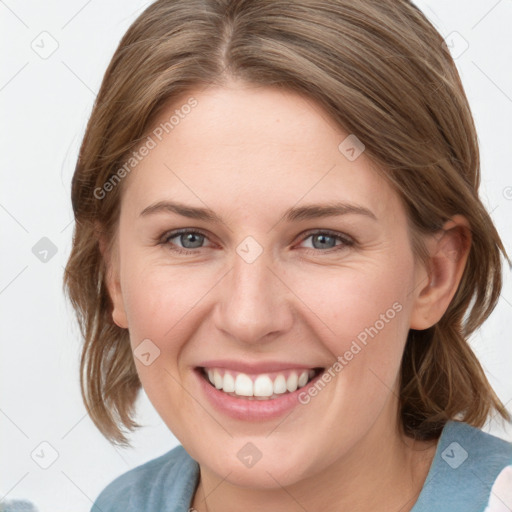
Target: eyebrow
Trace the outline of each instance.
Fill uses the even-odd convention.
[[[362,206],[348,203],[338,202],[329,202],[324,204],[314,204],[298,207],[291,207],[284,213],[283,218],[288,222],[313,219],[350,214],[364,215],[374,220],[378,219],[371,210]],[[160,201],[145,208],[139,215],[143,217],[153,214],[165,212],[174,213],[188,218],[219,223],[224,223],[224,220],[212,210],[208,208],[193,207],[179,202],[164,201]]]

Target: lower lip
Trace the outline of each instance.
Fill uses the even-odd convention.
[[[203,375],[201,370],[196,369],[195,372],[199,380],[201,388],[206,396],[215,407],[223,413],[231,417],[239,420],[254,421],[263,421],[277,418],[289,412],[298,405],[302,405],[298,399],[300,393],[308,392],[308,388],[314,386],[315,382],[323,374],[320,373],[304,386],[291,393],[285,393],[281,396],[274,399],[260,400],[252,400],[234,397],[219,390],[209,383]]]

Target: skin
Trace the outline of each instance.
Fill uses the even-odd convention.
[[[151,151],[124,180],[119,224],[113,252],[106,255],[110,271],[108,282],[116,325],[129,329],[133,349],[149,338],[161,352],[149,367],[135,359],[142,386],[161,417],[200,467],[200,482],[191,505],[198,511],[323,510],[410,511],[423,485],[437,444],[416,442],[402,435],[397,418],[398,374],[408,329],[427,329],[441,318],[457,289],[470,245],[466,219],[457,215],[446,224],[444,233],[424,239],[431,256],[429,273],[412,252],[407,216],[398,195],[376,171],[364,153],[351,162],[337,148],[347,136],[317,104],[294,93],[231,81],[226,86],[191,91],[161,114],[164,121],[192,95],[199,104]],[[358,334],[373,324],[396,302],[402,308],[314,399],[279,420],[250,422],[227,417],[215,409],[205,398],[193,369],[203,360],[225,358],[243,361],[289,361],[328,368],[347,351]],[[354,214],[288,222],[282,218],[286,208],[333,200],[359,205],[372,211],[376,218]],[[168,211],[140,216],[145,207],[166,199],[194,206],[211,208],[224,222],[190,219]],[[249,235],[264,249],[260,256],[249,265],[235,249]],[[331,238],[325,250],[308,230],[330,230],[356,240],[352,246]],[[236,454],[249,441],[263,454],[255,465],[247,469]],[[191,247],[185,236],[164,240],[165,234],[180,228],[198,229],[207,236]],[[172,249],[186,247],[195,252],[182,255]]]

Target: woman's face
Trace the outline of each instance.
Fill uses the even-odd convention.
[[[125,177],[113,276],[110,286],[116,323],[129,329],[138,374],[149,399],[172,432],[201,466],[235,484],[271,488],[288,485],[316,474],[349,455],[371,433],[385,436],[395,431],[399,366],[423,273],[415,263],[409,239],[406,214],[396,193],[374,170],[357,140],[340,130],[322,109],[299,95],[270,88],[235,84],[225,87],[194,91],[167,109],[155,125],[167,122],[166,129],[155,128],[138,165]]]

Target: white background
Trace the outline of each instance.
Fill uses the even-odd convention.
[[[81,138],[104,72],[121,36],[148,3],[134,0],[15,1],[0,1],[2,60],[0,68],[0,103],[2,108],[0,213],[2,249],[0,272],[0,307],[2,311],[0,429],[2,442],[0,464],[0,500],[29,499],[43,512],[88,511],[99,492],[115,477],[133,467],[170,450],[177,442],[144,396],[140,396],[138,421],[146,426],[132,437],[134,449],[116,449],[99,434],[86,414],[79,392],[78,369],[81,342],[71,307],[66,303],[62,290],[62,273],[70,250],[73,225],[70,197],[70,183]],[[482,197],[512,255],[512,30],[512,0],[424,0],[417,3],[442,34],[454,42],[453,52],[473,111],[481,143],[482,169]],[[512,287],[509,270],[505,270],[505,286],[498,307],[472,344],[500,398],[512,408],[512,343],[509,329],[512,317]],[[58,252],[44,264],[31,250],[42,237],[49,237]],[[50,35],[38,36],[45,30],[59,43],[56,51],[44,60],[31,47],[45,38],[45,48],[51,48]],[[54,449],[59,457],[48,469],[39,468],[30,455],[37,448],[49,462]],[[489,430],[512,441],[512,434],[491,423]],[[52,448],[38,446],[45,440]]]

